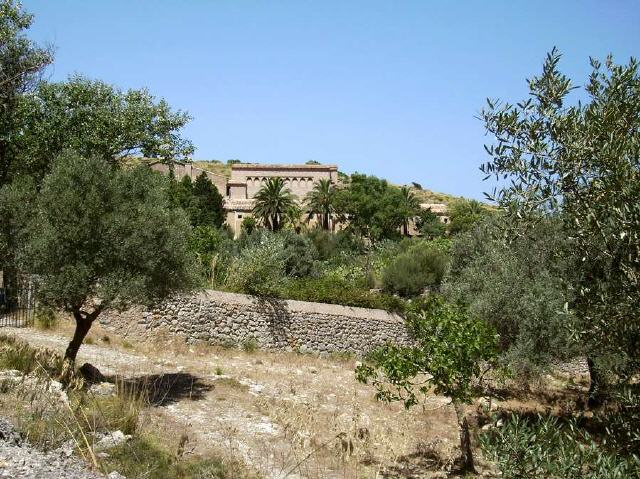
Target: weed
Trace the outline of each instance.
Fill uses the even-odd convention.
[[[105,344],[110,344],[110,337],[108,335],[104,335],[102,338],[102,342],[107,343]]]
[[[52,351],[45,349],[34,349],[27,344],[5,335],[0,335],[0,369],[13,369],[28,374],[38,369],[52,375],[60,375],[62,368],[63,360],[60,355]]]
[[[35,325],[38,329],[47,330],[54,328],[58,322],[58,318],[54,310],[50,308],[41,307],[36,310],[34,317],[34,321]]]
[[[218,365],[215,369],[215,374],[219,376],[223,374],[223,371],[221,367],[219,366]]]
[[[128,341],[127,340],[123,340],[122,345],[123,348],[128,349],[133,349],[133,345]]]
[[[251,338],[246,340],[242,343],[242,350],[248,353],[252,353],[255,352],[258,348],[258,343],[256,339],[255,338]]]
[[[246,385],[241,383],[237,380],[234,378],[224,378],[216,380],[216,384],[224,385],[225,386],[236,389],[243,390],[248,390],[249,386]]]

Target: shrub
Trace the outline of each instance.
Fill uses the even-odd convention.
[[[233,259],[230,266],[226,284],[230,288],[235,291],[262,296],[278,296],[280,288],[285,278],[285,262],[282,256],[282,252],[284,248],[284,241],[282,237],[274,234],[261,234],[258,241],[252,239],[250,244],[240,252],[238,256]]]
[[[316,229],[308,233],[308,237],[313,243],[318,253],[318,259],[324,261],[360,253],[364,252],[364,245],[361,239],[345,231],[341,231],[334,233],[320,229]]]
[[[288,276],[299,277],[308,276],[313,273],[316,260],[318,256],[317,249],[311,240],[307,237],[290,232],[284,232],[283,235],[285,247],[281,254],[285,264],[285,272]]]
[[[197,257],[200,270],[200,275],[206,279],[209,286],[223,282],[227,274],[233,248],[233,241],[227,230],[210,226],[197,226],[192,231],[189,237],[189,249]]]
[[[258,226],[257,222],[255,218],[251,216],[245,216],[241,224],[241,230],[244,234],[248,234],[248,235],[252,234],[254,230],[256,230]]]
[[[426,247],[422,244],[418,244],[396,258],[383,272],[383,286],[386,291],[399,294],[406,297],[419,295],[428,287],[439,287],[446,271],[448,260],[446,255],[440,251]]]
[[[571,245],[559,229],[560,224],[550,221],[541,221],[524,235],[508,242],[503,237],[497,224],[501,219],[494,219],[479,225],[468,233],[459,235],[454,242],[451,269],[443,289],[449,300],[467,305],[471,314],[493,325],[500,335],[500,344],[504,361],[515,370],[529,374],[534,374],[554,359],[563,360],[572,355],[574,351],[567,328],[572,318],[565,310],[565,304],[571,302],[572,296],[566,286],[566,279],[571,273],[571,255],[564,253]]]
[[[46,330],[54,328],[58,321],[55,311],[51,308],[45,307],[41,307],[36,310],[34,317],[34,321],[37,328],[41,329]]]
[[[637,457],[622,457],[608,451],[587,432],[578,428],[575,420],[563,425],[558,419],[551,417],[540,417],[530,420],[513,414],[503,426],[481,436],[480,441],[481,446],[488,458],[496,463],[504,479],[552,478],[557,479],[620,479],[636,477],[640,474],[640,462]]]
[[[320,278],[301,278],[288,281],[283,290],[283,296],[290,299],[315,302],[335,304],[385,310],[400,313],[405,310],[405,302],[399,298],[384,294],[372,293],[347,281],[325,276]]]

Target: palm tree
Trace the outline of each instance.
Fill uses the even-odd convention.
[[[418,199],[411,190],[410,188],[403,186],[400,190],[401,197],[400,200],[400,213],[402,216],[402,224],[403,234],[408,237],[409,234],[409,222],[420,212],[420,204]]]
[[[307,195],[305,199],[308,212],[308,220],[315,214],[321,218],[321,225],[323,229],[328,230],[330,229],[330,219],[335,210],[334,200],[335,198],[335,188],[329,179],[323,178],[318,181]]]
[[[266,183],[254,196],[255,204],[253,210],[254,217],[259,218],[265,226],[273,231],[277,231],[283,226],[286,216],[297,206],[295,197],[289,188],[285,188],[285,184],[283,179],[279,177],[273,177],[268,179]]]

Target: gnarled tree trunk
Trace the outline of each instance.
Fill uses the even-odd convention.
[[[588,397],[588,408],[594,408],[600,406],[602,402],[602,393],[603,379],[594,362],[592,358],[588,357],[587,359],[587,363],[590,377],[590,381]]]
[[[73,363],[76,359],[78,351],[90,329],[94,320],[99,315],[99,310],[96,310],[92,313],[86,313],[79,310],[74,310],[73,314],[76,324],[74,335],[65,352],[64,359]]]
[[[471,445],[471,440],[469,424],[465,414],[463,405],[454,401],[453,404],[456,414],[459,427],[460,444],[461,454],[461,473],[475,473],[474,460]]]

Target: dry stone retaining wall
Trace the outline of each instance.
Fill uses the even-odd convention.
[[[100,321],[104,327],[124,335],[143,339],[152,337],[158,333],[178,335],[190,343],[203,342],[214,344],[243,344],[251,341],[261,348],[280,350],[296,350],[321,353],[344,352],[363,354],[388,341],[406,345],[410,340],[403,319],[397,315],[380,310],[288,300],[271,300],[246,295],[213,291],[206,291],[193,295],[179,297],[148,309],[136,308],[120,313],[107,311],[100,316]]]

